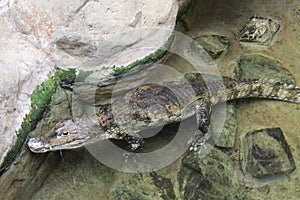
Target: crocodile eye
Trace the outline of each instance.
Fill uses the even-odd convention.
[[[67,131],[63,131],[62,134],[63,135],[65,136],[69,134],[69,132]]]

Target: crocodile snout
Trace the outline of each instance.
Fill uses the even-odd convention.
[[[35,152],[39,152],[39,150],[43,149],[45,146],[44,142],[39,138],[33,138],[29,139],[29,140],[27,144],[31,151]]]

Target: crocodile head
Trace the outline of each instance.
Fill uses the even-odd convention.
[[[80,147],[88,143],[91,137],[89,127],[80,125],[79,119],[72,120],[66,120],[57,124],[49,131],[44,135],[38,138],[30,138],[27,144],[31,151],[37,153],[43,153],[48,151],[52,151],[64,149],[72,149]]]

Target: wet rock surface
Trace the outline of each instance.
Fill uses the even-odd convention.
[[[26,146],[22,150],[22,152],[12,166],[0,177],[1,190],[0,199],[19,199],[30,200],[33,194],[38,191],[41,186],[52,172],[57,165],[61,159],[60,155],[56,152],[52,152],[48,154],[43,154],[35,155],[28,150]]]
[[[266,178],[271,177],[277,175],[287,174],[295,169],[295,163],[291,151],[282,131],[280,128],[275,128],[271,129],[265,129],[259,130],[252,132],[247,133],[242,140],[241,149],[243,153],[242,158],[243,156],[242,164],[244,172],[249,174],[253,177],[258,178]]]

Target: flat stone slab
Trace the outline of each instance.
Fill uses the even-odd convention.
[[[241,144],[242,156],[243,158],[241,162],[244,173],[250,174],[252,177],[259,178],[269,178],[276,175],[282,174],[286,174],[292,171],[296,168],[294,160],[291,151],[282,131],[280,128],[272,128],[268,129],[257,130],[252,132],[247,133],[242,140]]]
[[[271,42],[274,36],[278,31],[280,27],[280,23],[275,20],[268,17],[256,16],[252,16],[247,22],[244,26],[240,32],[240,41],[243,42],[249,42],[262,45],[269,45]]]
[[[218,35],[202,35],[195,38],[195,39],[209,54],[213,59],[217,59],[227,48],[228,46],[229,40],[227,37]]]

